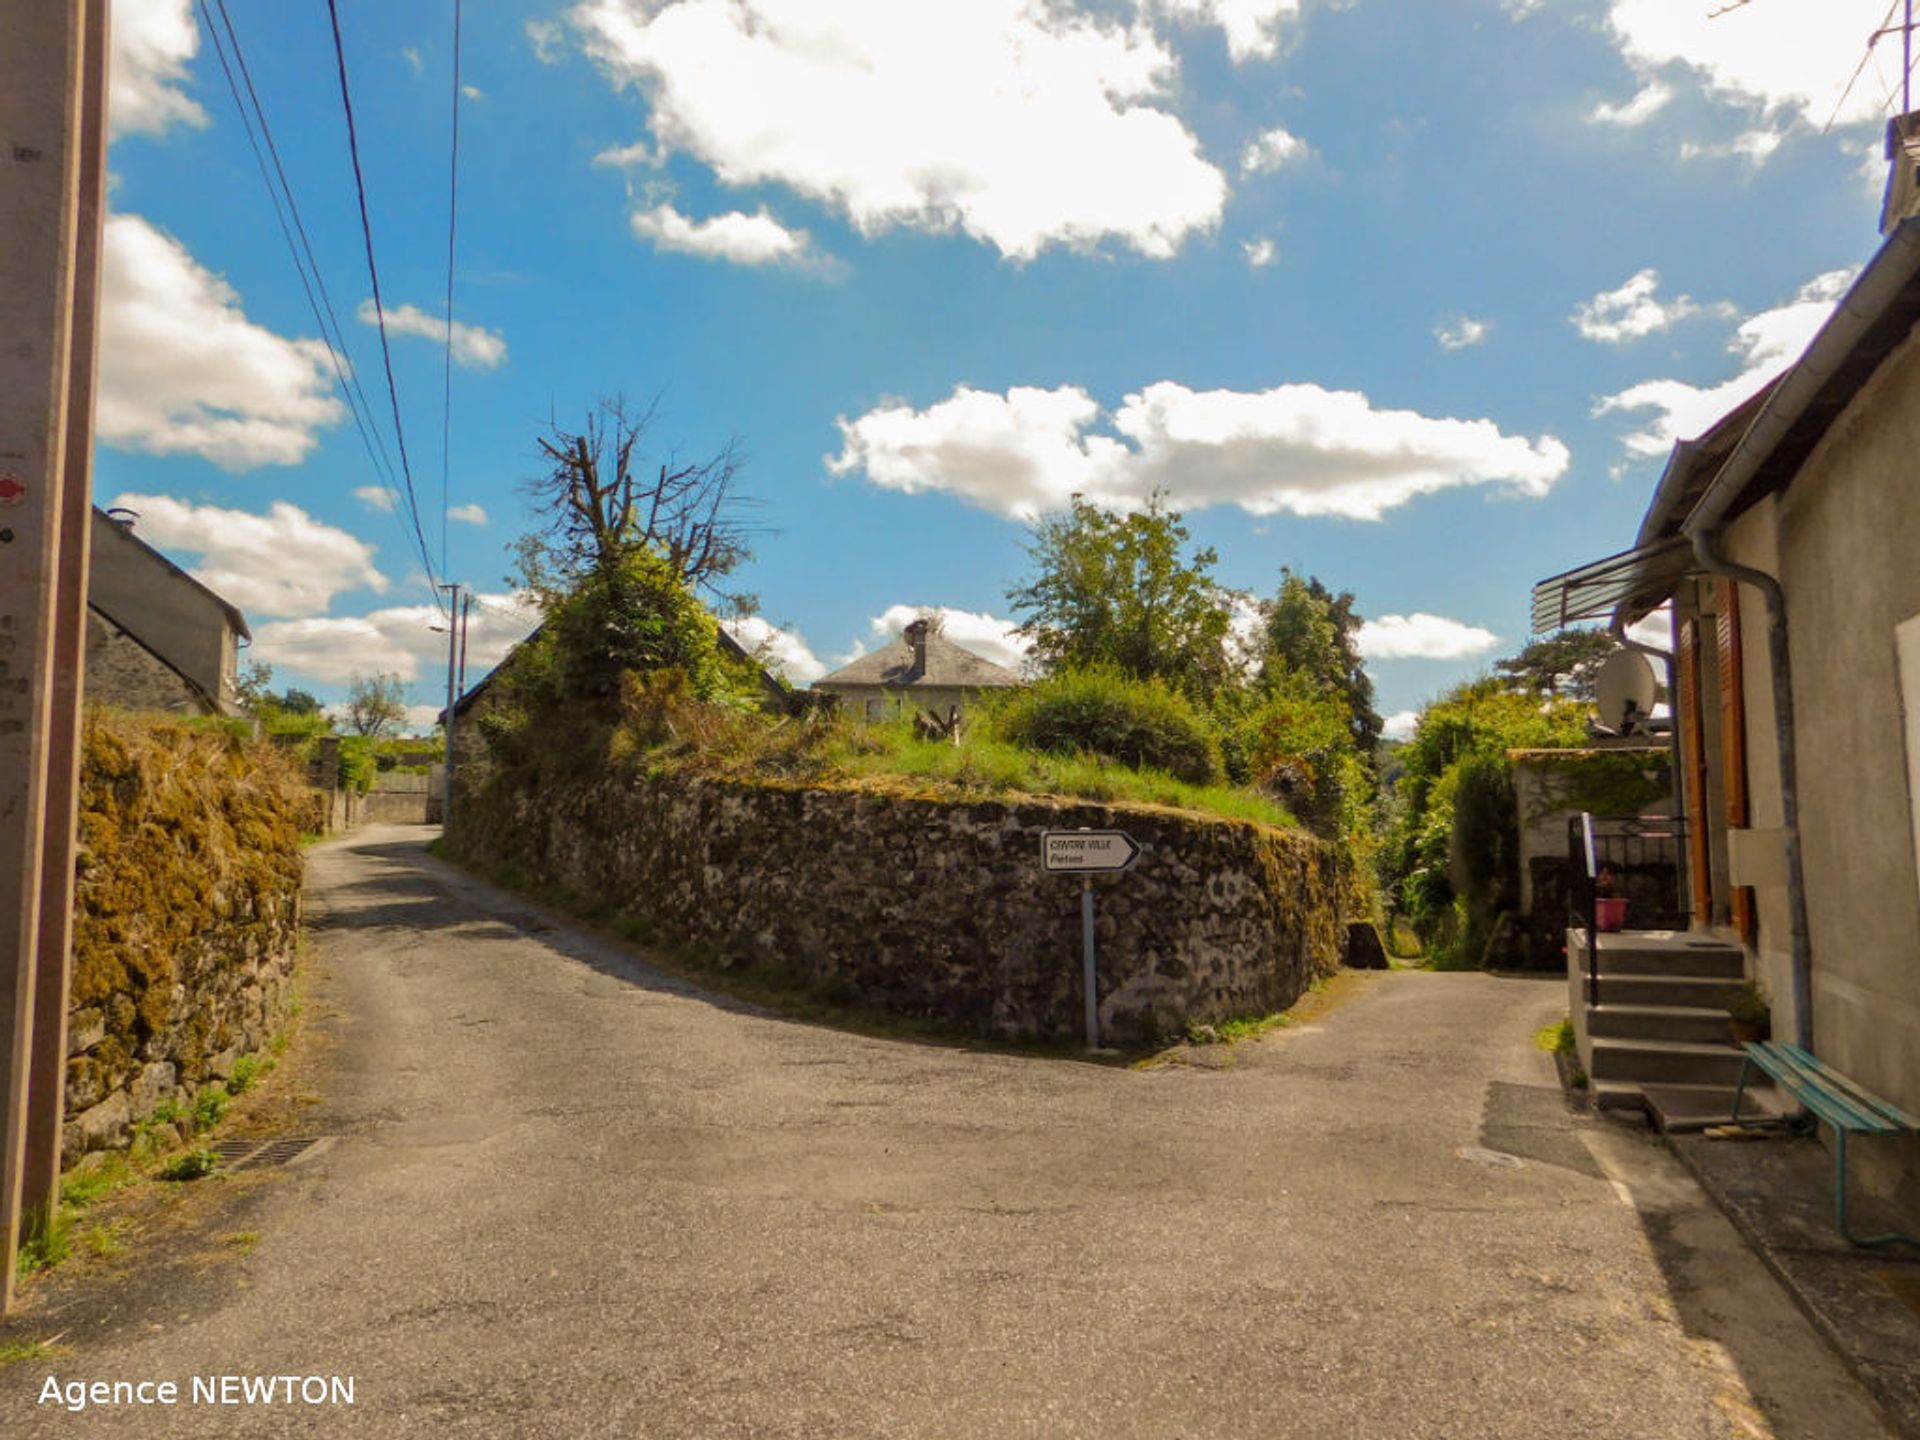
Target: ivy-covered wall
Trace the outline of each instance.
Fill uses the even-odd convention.
[[[308,796],[297,768],[270,745],[175,721],[95,710],[85,723],[77,863],[64,1148],[68,1164],[85,1151],[127,1145],[134,1124],[169,1104],[186,1109],[203,1086],[228,1078],[238,1058],[265,1045],[286,1018],[300,910],[300,830]]]
[[[1305,834],[1175,811],[1029,799],[970,802],[868,791],[674,777],[602,777],[521,790],[500,775],[462,792],[447,842],[456,854],[646,918],[673,940],[708,947],[732,963],[780,966],[828,994],[947,1023],[959,1030],[1010,1038],[1074,1038],[1082,1031],[1080,883],[1040,869],[1041,832],[1081,827],[1125,829],[1144,851],[1131,871],[1098,882],[1099,1005],[1103,1034],[1125,1041],[1178,1032],[1189,1023],[1282,1009],[1340,962],[1345,946],[1341,862],[1335,849]]]

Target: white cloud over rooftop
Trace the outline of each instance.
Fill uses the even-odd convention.
[[[1492,485],[1526,495],[1543,495],[1566,469],[1570,454],[1558,439],[1507,436],[1491,420],[1443,418],[1379,407],[1365,394],[1297,383],[1255,392],[1194,389],[1164,380],[1127,396],[1110,418],[1084,389],[1016,387],[1000,394],[959,386],[948,399],[920,410],[900,401],[883,404],[854,419],[838,420],[844,445],[828,464],[834,474],[863,474],[872,484],[909,493],[944,491],[1011,518],[1024,519],[1065,507],[1074,493],[1116,508],[1134,507],[1162,488],[1181,509],[1231,503],[1252,514],[1328,515],[1372,520],[1422,494],[1463,486]]]

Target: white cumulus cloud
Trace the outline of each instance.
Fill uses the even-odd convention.
[[[1886,97],[1899,78],[1900,50],[1897,36],[1883,40],[1843,105],[1840,101],[1870,33],[1880,28],[1887,16],[1886,0],[1819,0],[1819,4],[1760,0],[1733,8],[1700,0],[1610,0],[1606,23],[1610,36],[1643,81],[1691,74],[1707,91],[1725,102],[1766,114],[1785,113],[1817,128],[1836,115],[1840,124],[1882,122]]]
[[[753,215],[734,211],[695,221],[667,203],[633,213],[630,222],[635,235],[651,241],[659,249],[747,265],[795,265],[817,263],[807,231],[786,229],[763,207]]]
[[[396,504],[396,497],[394,492],[384,486],[375,485],[359,486],[352,491],[354,497],[373,509],[386,512],[394,511]]]
[[[1401,710],[1385,717],[1381,732],[1384,738],[1397,741],[1409,739],[1415,732],[1419,718],[1420,712],[1412,710]]]
[[[1433,332],[1436,340],[1443,350],[1453,352],[1480,344],[1486,339],[1490,329],[1490,323],[1463,315],[1455,315],[1444,319],[1436,325]]]
[[[448,508],[447,515],[449,519],[462,523],[477,526],[483,526],[489,523],[489,517],[483,506],[478,503],[468,503]]]
[[[100,439],[115,447],[161,454],[194,453],[230,470],[301,462],[317,445],[317,430],[345,418],[346,410],[333,394],[330,350],[321,340],[285,338],[246,319],[239,296],[224,279],[199,265],[180,243],[136,215],[113,215],[104,222],[100,371],[97,426]]]
[[[337,594],[363,588],[384,593],[390,582],[374,567],[374,548],[347,532],[317,520],[289,501],[274,501],[264,514],[193,503],[164,495],[123,493],[111,505],[137,512],[135,535],[174,557],[195,557],[188,571],[250,616],[300,616],[325,611]]]
[[[1296,383],[1258,392],[1199,391],[1165,380],[1128,396],[1107,422],[1113,434],[1094,432],[1102,408],[1083,389],[1016,387],[1002,394],[959,386],[952,396],[921,411],[899,401],[882,405],[853,420],[839,419],[843,449],[827,463],[835,474],[861,473],[873,484],[909,493],[940,490],[1014,519],[1063,508],[1075,492],[1115,508],[1135,507],[1160,488],[1182,509],[1230,503],[1258,516],[1283,512],[1374,519],[1421,494],[1459,486],[1498,483],[1526,495],[1543,495],[1568,466],[1569,452],[1558,439],[1507,436],[1491,420],[1438,418],[1378,407],[1364,394]]]
[[[541,64],[550,66],[558,64],[565,56],[565,30],[559,22],[551,20],[530,19],[524,22],[523,31],[536,58]]]
[[[1275,127],[1249,141],[1242,154],[1241,165],[1242,173],[1247,175],[1271,172],[1305,159],[1311,155],[1310,146],[1283,127]]]
[[[817,657],[799,632],[777,626],[758,615],[723,621],[724,628],[748,651],[754,653],[765,667],[797,685],[806,685],[828,673],[828,666]]]
[[[616,88],[642,91],[656,148],[691,155],[730,187],[776,184],[843,212],[864,235],[900,228],[962,232],[1023,260],[1054,244],[1084,250],[1114,239],[1148,256],[1171,256],[1190,235],[1216,225],[1227,193],[1225,177],[1201,155],[1197,139],[1168,108],[1175,58],[1145,25],[1030,0],[979,0],[935,6],[864,0],[589,0],[567,12],[585,50]]]
[[[1807,283],[1785,304],[1749,317],[1737,327],[1727,349],[1739,360],[1739,374],[1721,383],[1704,387],[1677,379],[1652,379],[1599,399],[1593,413],[1657,411],[1653,419],[1623,439],[1629,454],[1643,457],[1664,456],[1678,440],[1697,437],[1800,356],[1852,282],[1857,270],[1844,269],[1823,273]]]
[[[1283,24],[1300,13],[1305,0],[1158,0],[1160,8],[1173,17],[1216,26],[1225,34],[1230,57],[1237,62],[1258,58],[1270,58],[1278,52]]]
[[[503,364],[508,357],[508,348],[501,332],[457,321],[451,323],[452,356],[456,364],[468,369],[491,370]],[[423,338],[442,345],[449,344],[449,326],[446,320],[411,304],[387,307],[383,315],[388,333]],[[362,324],[372,326],[379,324],[381,312],[372,299],[368,298],[361,302],[355,315]]]
[[[1422,611],[1409,615],[1385,615],[1363,621],[1355,641],[1363,658],[1374,661],[1414,658],[1452,660],[1485,653],[1500,643],[1493,631]]]
[[[177,123],[202,128],[209,123],[204,109],[181,88],[189,79],[188,64],[196,54],[200,43],[191,0],[115,0],[111,14],[108,100],[110,133],[115,136],[133,133],[162,134]]]
[[[1596,106],[1589,117],[1593,122],[1625,128],[1636,127],[1645,123],[1667,106],[1674,94],[1671,86],[1656,80],[1647,83],[1627,101],[1619,104],[1603,103]]]
[[[1260,238],[1243,242],[1242,251],[1248,265],[1254,269],[1264,268],[1274,263],[1278,258],[1278,247],[1272,239],[1267,237]]]
[[[274,666],[277,681],[284,676],[330,684],[347,684],[354,676],[393,672],[409,683],[429,676],[444,684],[448,636],[433,629],[445,623],[440,611],[428,602],[415,605],[387,607],[356,616],[324,616],[272,621],[255,627],[251,655]],[[510,594],[481,593],[468,621],[467,675],[469,689],[539,622],[530,602]]]
[[[1699,306],[1686,294],[1663,303],[1657,296],[1659,277],[1656,270],[1649,268],[1639,271],[1614,290],[1599,293],[1576,306],[1571,319],[1581,336],[1599,343],[1620,344],[1636,340],[1665,329],[1698,312]]]

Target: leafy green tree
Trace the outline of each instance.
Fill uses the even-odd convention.
[[[1119,516],[1075,496],[1068,511],[1044,517],[1035,524],[1028,551],[1034,566],[1025,583],[1007,593],[1015,614],[1024,617],[1018,631],[1032,642],[1034,657],[1049,670],[1109,667],[1135,679],[1159,679],[1183,693],[1206,700],[1227,683],[1231,671],[1226,648],[1230,614],[1227,594],[1210,576],[1218,555],[1210,547],[1187,552],[1189,533],[1162,493],[1155,493],[1141,511]]]
[[[1602,662],[1621,647],[1612,634],[1605,630],[1586,628],[1566,628],[1528,644],[1518,654],[1495,662],[1494,672],[1513,684],[1535,694],[1551,697],[1566,697],[1589,703],[1594,697],[1595,680]]]
[[[347,728],[356,735],[373,739],[396,732],[406,721],[405,685],[398,673],[380,673],[367,678],[356,674],[352,678],[342,718]]]
[[[1373,686],[1357,644],[1362,618],[1355,612],[1352,592],[1333,593],[1316,577],[1301,577],[1283,567],[1281,587],[1273,599],[1260,604],[1264,621],[1259,658],[1260,675],[1266,679],[1281,669],[1306,677],[1321,689],[1338,693],[1347,705],[1349,730],[1357,753],[1364,759],[1371,756],[1384,720],[1373,708]]]

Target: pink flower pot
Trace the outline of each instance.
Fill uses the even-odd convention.
[[[1620,932],[1624,927],[1628,902],[1625,898],[1603,897],[1595,900],[1597,930],[1605,932]]]

